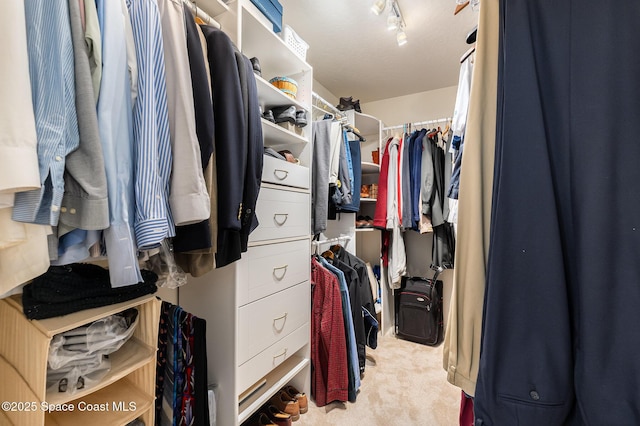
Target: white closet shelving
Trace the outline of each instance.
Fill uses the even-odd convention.
[[[256,78],[260,105],[265,111],[277,106],[295,105],[296,109],[306,111],[309,124],[301,130],[285,128],[262,119],[264,144],[278,151],[288,149],[299,161],[298,165],[265,155],[261,188],[256,208],[259,225],[249,237],[249,248],[239,261],[198,278],[190,278],[188,284],[179,290],[179,302],[182,307],[207,321],[207,343],[209,383],[216,386],[217,400],[217,425],[232,425],[244,422],[285,384],[290,383],[309,394],[310,383],[310,240],[311,118],[312,68],[272,31],[272,26],[249,0],[238,0],[227,3],[224,11],[216,1],[198,1],[198,6],[215,18],[245,56],[259,58],[262,76]],[[298,83],[296,100],[292,99],[269,83],[270,78],[283,76],[291,78]]]

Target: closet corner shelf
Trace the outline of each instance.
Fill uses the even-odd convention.
[[[355,228],[355,231],[358,232],[372,232],[378,230],[375,228]]]
[[[379,173],[380,169],[380,168],[379,164],[372,163],[370,162],[362,162],[361,165],[361,172],[364,174],[374,174]]]
[[[304,105],[300,102],[291,98],[266,80],[260,76],[256,75],[255,77],[257,85],[260,103],[262,104],[265,111],[276,106],[295,105],[297,110],[309,110],[308,106]]]
[[[263,118],[261,118],[264,141],[266,146],[277,146],[295,144],[307,144],[308,142],[304,137],[287,130]]]
[[[229,10],[229,7],[221,0],[198,0],[197,4],[201,9],[207,13],[213,18]]]
[[[376,198],[360,198],[360,201],[363,202],[371,203],[372,201],[373,203],[377,202],[377,200]]]
[[[362,113],[355,112],[355,125],[358,129],[362,135],[378,135],[380,127],[380,120],[370,115]]]

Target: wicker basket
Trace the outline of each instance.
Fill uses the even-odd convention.
[[[296,81],[290,78],[286,77],[275,77],[268,81],[287,95],[293,99],[296,99],[298,85]]]

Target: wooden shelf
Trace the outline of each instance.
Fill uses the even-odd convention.
[[[265,111],[277,106],[295,105],[297,110],[307,110],[307,107],[298,101],[291,98],[266,80],[257,75],[255,76],[259,95],[259,101]]]
[[[156,298],[152,295],[147,295],[128,301],[106,306],[79,311],[71,314],[40,320],[33,320],[32,324],[43,333],[46,337],[52,337],[56,334],[69,330],[111,315],[119,313],[129,308],[136,307]],[[21,300],[21,295],[16,295],[6,299],[8,302],[21,312],[23,311]]]
[[[85,426],[93,424],[108,425],[124,425],[140,416],[152,408],[156,396],[146,394],[126,379],[122,379],[105,388],[72,401],[74,411],[58,411],[45,414],[45,425],[76,426]],[[94,404],[102,405],[98,408],[105,408],[104,410],[94,411],[83,411],[82,407],[90,406],[94,408]],[[118,406],[127,410],[118,410]],[[122,402],[122,406],[117,405]]]
[[[133,338],[131,338],[116,352],[109,356],[111,363],[111,369],[104,378],[100,380],[100,383],[96,386],[86,388],[73,394],[53,392],[47,393],[46,401],[53,404],[62,404],[85,396],[108,386],[148,363],[152,362],[156,360],[156,350]]]
[[[373,163],[369,162],[362,162],[361,165],[361,170],[362,174],[376,174],[380,172],[380,165],[378,164]]]
[[[293,379],[296,375],[304,370],[310,363],[310,359],[292,356],[273,370],[265,377],[266,383],[258,389],[258,391],[244,400],[239,406],[238,424],[244,422],[265,403],[279,390]]]
[[[304,137],[294,133],[265,119],[261,118],[264,142],[266,146],[281,146],[295,144],[308,144],[308,141]]]

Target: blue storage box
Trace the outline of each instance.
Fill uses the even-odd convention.
[[[273,26],[273,31],[276,33],[280,32],[282,28],[282,22],[283,8],[278,0],[251,0],[252,3],[272,22]]]

